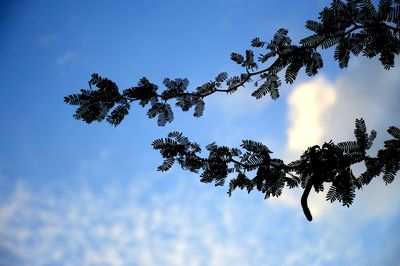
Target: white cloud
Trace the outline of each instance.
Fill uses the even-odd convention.
[[[296,159],[304,149],[312,145],[321,144],[330,140],[337,142],[354,139],[353,132],[355,118],[364,117],[369,130],[373,128],[378,131],[378,137],[375,142],[377,146],[381,146],[383,141],[387,137],[386,130],[390,125],[400,125],[400,120],[398,115],[400,108],[398,104],[400,97],[399,85],[400,81],[400,72],[398,68],[394,68],[389,71],[384,70],[377,60],[359,58],[352,61],[347,72],[342,75],[334,82],[329,82],[323,77],[295,86],[292,93],[288,98],[289,104],[289,117],[290,125],[288,130],[287,155],[290,159]],[[389,185],[395,188],[386,187],[382,182],[373,182],[362,191],[358,191],[355,202],[352,207],[359,218],[369,219],[374,218],[390,219],[396,213],[397,207],[400,203],[400,194],[395,192],[399,187],[399,182]],[[315,196],[311,194],[309,201],[310,209],[314,216],[325,216],[332,217],[333,213],[337,214],[337,208],[328,206],[323,195]]]
[[[288,98],[289,116],[289,121],[290,125],[288,131],[288,148],[291,153],[295,153],[297,155],[308,147],[320,142],[324,136],[325,130],[322,125],[322,117],[336,101],[336,95],[334,86],[332,85],[322,75],[312,80],[298,85],[297,85],[289,96]]]

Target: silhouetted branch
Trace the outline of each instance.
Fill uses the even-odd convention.
[[[230,77],[224,72],[189,93],[187,79],[165,79],[163,83],[165,88],[160,93],[157,86],[144,77],[133,87],[120,91],[114,82],[93,73],[89,83],[89,89],[65,97],[64,101],[68,104],[77,106],[74,118],[90,123],[105,120],[115,126],[119,125],[129,112],[132,103],[137,102],[142,107],[150,106],[147,112],[149,118],[157,118],[158,125],[162,126],[173,121],[174,115],[170,102],[175,99],[175,105],[185,112],[194,107],[194,117],[201,117],[205,109],[205,98],[215,93],[233,93],[257,77],[252,95],[258,99],[268,94],[275,101],[279,96],[279,88],[282,84],[280,75],[283,70],[285,82],[291,84],[296,80],[299,70],[304,68],[307,75],[314,77],[323,66],[323,59],[318,50],[335,47],[334,58],[339,64],[339,68],[347,68],[351,53],[355,56],[361,54],[369,58],[377,56],[385,70],[394,67],[394,57],[400,53],[400,1],[381,0],[377,8],[368,0],[351,0],[345,1],[336,0],[319,13],[319,21],[308,20],[305,27],[314,33],[300,40],[299,45],[294,45],[288,35],[288,30],[281,28],[274,35],[270,42],[266,42],[257,37],[251,41],[251,47],[264,50],[255,62],[253,50],[246,50],[244,54],[232,53],[231,59],[245,69],[242,74]],[[359,189],[381,173],[386,184],[391,183],[400,167],[400,130],[396,127],[390,127],[388,131],[394,138],[385,142],[385,148],[378,151],[377,157],[369,157],[365,152],[371,147],[376,135],[375,130],[367,135],[364,119],[356,120],[355,141],[349,141],[336,144],[332,142],[312,146],[305,151],[299,160],[286,164],[280,159],[270,157],[270,151],[264,144],[250,140],[243,141],[241,149],[235,148],[221,147],[213,143],[205,147],[209,152],[208,158],[202,158],[198,154],[201,150],[199,145],[191,142],[179,132],[171,132],[167,138],[155,140],[152,145],[154,149],[159,150],[165,162],[157,168],[161,171],[168,171],[176,161],[184,169],[199,173],[202,182],[213,182],[217,185],[223,185],[228,175],[234,173],[238,175],[230,180],[228,194],[237,188],[245,189],[249,192],[256,189],[265,194],[265,198],[272,196],[280,196],[284,187],[294,188],[300,185],[304,190],[301,200],[302,208],[308,220],[312,221],[312,216],[307,204],[307,198],[313,187],[316,192],[323,191],[325,183],[331,183],[326,199],[332,202],[337,200],[346,206],[350,206],[355,196],[355,189]],[[366,165],[366,171],[358,177],[353,176],[351,165],[362,162]],[[254,178],[247,177],[251,171],[256,171]],[[259,71],[259,64],[270,64]]]
[[[309,194],[312,188],[313,184],[311,181],[310,183],[311,179],[307,184],[305,188],[301,197],[301,205],[304,213],[308,221],[312,221],[312,215],[309,209],[307,201]]]
[[[376,157],[367,156],[367,151],[371,148],[377,133],[373,129],[370,134],[367,133],[364,119],[357,119],[354,132],[356,140],[337,143],[329,142],[321,146],[315,145],[307,149],[298,160],[286,164],[280,159],[270,157],[271,151],[264,144],[250,140],[243,140],[241,148],[231,148],[224,146],[219,146],[214,143],[207,145],[206,149],[209,153],[208,157],[203,158],[196,154],[202,151],[198,144],[190,142],[181,132],[171,132],[166,139],[158,139],[153,142],[153,148],[159,150],[165,162],[157,169],[163,171],[169,170],[175,161],[183,168],[200,174],[202,182],[213,183],[217,186],[224,185],[230,175],[228,195],[230,195],[236,188],[245,189],[249,192],[255,189],[265,194],[265,198],[272,196],[280,196],[285,185],[290,189],[300,186],[305,189],[300,202],[307,220],[312,221],[312,216],[307,204],[307,199],[313,187],[317,193],[324,190],[324,184],[329,183],[330,187],[326,199],[332,202],[336,200],[349,207],[355,198],[355,190],[360,189],[374,178],[382,174],[385,183],[392,183],[400,167],[400,129],[396,127],[389,127],[388,132],[394,138],[386,141],[384,149],[379,150]],[[351,167],[362,161],[366,167],[366,171],[356,178],[352,172]],[[251,172],[256,173],[251,177]]]

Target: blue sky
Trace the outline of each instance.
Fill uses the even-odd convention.
[[[257,36],[268,41],[279,27],[286,27],[295,42],[307,33],[303,27],[307,19],[316,19],[319,11],[330,1],[257,1],[231,0],[196,1],[0,1],[0,79],[2,84],[0,112],[3,118],[0,143],[0,265],[18,266],[27,265],[318,265],[399,265],[400,184],[398,180],[387,187],[379,178],[358,194],[351,209],[325,202],[324,195],[313,195],[309,202],[315,220],[307,223],[299,204],[301,191],[285,191],[281,198],[264,201],[261,194],[236,191],[230,199],[226,194],[227,188],[200,183],[197,176],[175,167],[167,173],[157,173],[156,168],[163,160],[149,145],[154,139],[166,136],[168,132],[177,130],[204,146],[214,141],[222,145],[239,146],[242,139],[252,139],[264,142],[276,155],[288,161],[295,158],[307,146],[331,140],[338,141],[351,139],[355,118],[365,117],[368,128],[378,130],[377,148],[387,136],[385,130],[391,125],[400,125],[398,100],[400,79],[397,60],[395,69],[386,72],[376,60],[352,58],[348,69],[342,71],[332,59],[332,51],[326,51],[325,67],[317,77],[310,79],[302,74],[292,86],[283,85],[277,102],[267,98],[255,101],[250,95],[253,87],[249,86],[232,95],[214,95],[207,99],[205,115],[198,119],[176,109],[174,122],[162,128],[146,117],[145,110],[133,108],[123,124],[116,128],[104,123],[88,125],[72,118],[73,108],[63,103],[63,97],[86,87],[91,73],[96,72],[113,80],[123,89],[133,85],[144,75],[158,85],[165,78],[189,78],[191,89],[211,79],[223,71],[234,74],[241,70],[228,58],[231,52],[241,52],[249,48],[251,39]]]

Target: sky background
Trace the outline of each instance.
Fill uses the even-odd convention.
[[[63,97],[86,87],[91,73],[95,72],[114,80],[121,89],[134,86],[143,75],[160,86],[164,78],[188,78],[193,89],[224,71],[234,75],[241,71],[229,58],[231,52],[242,52],[250,47],[250,41],[257,36],[268,41],[279,28],[286,27],[295,42],[307,34],[304,27],[306,19],[317,19],[318,13],[329,1],[222,0],[184,1],[8,1],[0,0],[0,88],[2,122],[0,144],[0,266],[113,265],[396,265],[400,265],[400,184],[398,178],[387,187],[379,177],[358,193],[354,203],[350,208],[326,202],[323,194],[310,196],[310,209],[315,219],[310,223],[306,220],[300,206],[300,190],[286,191],[279,199],[264,200],[261,194],[236,191],[230,199],[226,194],[227,188],[200,183],[198,176],[175,167],[165,173],[156,172],[156,168],[162,161],[161,156],[151,148],[151,142],[176,129],[203,146],[215,141],[220,145],[239,146],[243,139],[262,141],[279,157],[287,162],[298,157],[306,147],[332,140],[337,142],[352,139],[355,118],[365,117],[368,129],[377,129],[376,150],[388,136],[386,129],[393,124],[399,126],[400,75],[398,58],[394,69],[386,72],[376,59],[352,58],[348,69],[340,70],[331,50],[325,51],[325,66],[317,77],[309,78],[302,74],[292,86],[282,85],[280,98],[275,102],[267,97],[257,101],[251,97],[251,84],[231,96],[215,95],[207,98],[205,115],[198,119],[176,109],[174,122],[162,128],[146,116],[146,111],[135,106],[121,125],[115,128],[105,123],[86,124],[72,118],[74,108],[63,103]]]

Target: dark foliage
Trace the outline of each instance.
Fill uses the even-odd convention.
[[[361,55],[370,58],[377,56],[385,70],[394,67],[394,57],[400,53],[400,1],[381,0],[376,8],[369,0],[333,0],[332,4],[320,12],[318,21],[308,20],[305,27],[314,33],[300,40],[299,44],[293,44],[286,29],[279,29],[268,43],[257,37],[251,41],[251,46],[260,50],[256,63],[254,50],[246,50],[244,54],[232,53],[230,58],[244,69],[242,74],[230,77],[224,72],[192,91],[188,91],[189,80],[185,79],[165,79],[163,83],[165,88],[160,92],[157,85],[153,84],[146,78],[142,78],[136,87],[128,88],[120,93],[116,84],[110,80],[93,73],[88,89],[65,97],[64,101],[69,104],[78,106],[74,117],[88,123],[105,120],[116,127],[130,111],[131,104],[137,101],[141,107],[148,108],[147,114],[149,118],[157,118],[158,125],[163,126],[174,119],[171,101],[175,100],[175,106],[185,112],[194,107],[194,117],[201,117],[205,109],[204,98],[216,92],[233,93],[248,82],[254,82],[255,89],[251,95],[258,99],[268,95],[275,101],[279,96],[279,88],[282,82],[279,76],[283,70],[285,82],[290,84],[294,82],[300,70],[304,68],[307,75],[314,77],[323,66],[323,60],[318,50],[334,47],[334,58],[342,69],[347,67],[351,55]],[[396,127],[390,127],[388,132],[394,138],[386,141],[383,149],[378,151],[376,157],[371,157],[365,152],[370,149],[376,136],[376,132],[367,133],[364,119],[356,120],[355,140],[335,144],[330,142],[308,148],[299,159],[286,165],[282,160],[270,157],[271,152],[264,144],[248,140],[243,141],[241,149],[219,146],[213,143],[206,147],[209,153],[207,158],[200,157],[201,148],[198,144],[190,142],[182,133],[174,132],[170,133],[167,138],[155,140],[152,145],[154,149],[159,150],[165,161],[157,169],[166,172],[176,162],[184,169],[200,174],[201,181],[223,186],[229,175],[234,175],[229,182],[229,196],[236,188],[245,189],[249,192],[255,189],[263,193],[265,197],[280,196],[284,187],[294,188],[300,186],[304,189],[301,201],[304,212],[308,220],[313,219],[307,205],[307,198],[313,187],[316,192],[323,191],[326,184],[330,182],[326,200],[333,202],[338,200],[345,206],[350,206],[354,199],[356,190],[368,184],[375,177],[382,174],[385,184],[393,182],[400,166],[400,130]],[[351,171],[351,165],[364,161],[367,170],[357,178]],[[270,65],[262,67],[267,61]]]
[[[217,146],[214,142],[206,147],[209,153],[208,157],[204,158],[199,155],[201,150],[198,144],[191,142],[180,133],[174,132],[165,139],[159,139],[153,142],[153,148],[159,150],[165,161],[158,169],[163,171],[171,167],[170,162],[177,162],[183,168],[200,174],[202,182],[213,183],[217,186],[224,184],[229,174],[232,174],[229,183],[229,196],[236,188],[245,189],[250,193],[254,188],[264,194],[265,198],[280,196],[284,187],[294,188],[300,186],[304,189],[303,196],[301,201],[304,212],[308,219],[313,219],[307,205],[307,198],[313,187],[316,192],[322,192],[328,184],[327,200],[331,202],[338,201],[344,206],[350,207],[355,197],[355,191],[368,184],[373,178],[383,173],[383,181],[391,184],[400,168],[400,129],[396,127],[391,127],[387,130],[394,138],[387,140],[383,149],[379,150],[376,157],[371,157],[365,153],[372,146],[363,144],[374,140],[375,130],[367,134],[364,119],[357,120],[354,132],[356,141],[341,142],[336,144],[331,141],[320,146],[316,145],[308,148],[299,159],[286,165],[282,160],[270,157],[271,151],[264,144],[249,140],[242,141],[241,149]],[[351,166],[362,161],[367,167],[366,171],[356,178],[352,172]]]

